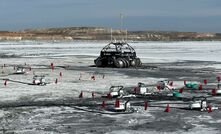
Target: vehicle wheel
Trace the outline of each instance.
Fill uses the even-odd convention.
[[[130,61],[128,59],[124,59],[126,63],[126,66],[124,67],[128,68],[130,65]]]
[[[136,60],[134,59],[130,61],[130,66],[135,67],[136,65]]]
[[[139,58],[136,58],[136,66],[138,67],[142,65],[142,64]]]
[[[126,59],[122,58],[121,60],[122,60],[124,64],[123,68],[126,68],[127,66],[127,64]]]
[[[94,61],[96,66],[99,67],[103,66],[102,65],[102,62],[100,57],[99,57]]]
[[[116,58],[115,66],[118,68],[123,68],[124,67],[124,63],[122,59],[123,58],[118,58],[117,60]]]

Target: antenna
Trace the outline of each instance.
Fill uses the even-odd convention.
[[[122,34],[123,21],[123,15],[124,14],[120,13],[120,33]],[[122,42],[123,40],[123,36],[121,34],[122,38]]]
[[[111,29],[111,43],[112,41],[112,27]]]

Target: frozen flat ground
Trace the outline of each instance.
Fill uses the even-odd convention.
[[[3,133],[80,133],[136,133],[221,133],[220,125],[221,121],[221,114],[220,109],[211,113],[195,111],[191,111],[174,108],[172,108],[170,113],[163,112],[166,106],[165,100],[159,107],[149,107],[146,112],[142,106],[134,106],[135,112],[130,114],[116,115],[111,115],[89,112],[77,109],[75,104],[87,104],[85,103],[101,104],[103,100],[99,100],[101,94],[107,92],[111,85],[122,85],[129,88],[135,87],[139,81],[148,84],[153,85],[160,80],[173,80],[175,86],[180,87],[183,85],[183,80],[202,82],[205,78],[212,85],[216,84],[215,80],[216,76],[221,74],[221,42],[144,42],[130,43],[131,46],[135,48],[138,56],[146,67],[137,69],[133,68],[129,69],[101,68],[89,67],[95,63],[92,61],[98,56],[100,51],[109,42],[61,42],[55,43],[49,42],[45,42],[23,41],[25,42],[0,42],[0,73],[1,71],[0,79],[8,78],[19,82],[8,81],[7,86],[4,86],[4,81],[0,80],[0,114],[0,131]],[[28,85],[25,83],[32,83],[33,74],[42,74],[46,76],[46,80],[50,83],[45,86],[38,86]],[[27,75],[10,75],[14,72],[13,65],[24,65],[32,67]],[[221,100],[218,96],[213,99],[219,108],[221,104]],[[87,98],[90,98],[93,91],[95,92],[96,100],[83,100]],[[79,100],[78,96],[82,90],[84,98]],[[54,72],[49,68],[52,62],[55,66]],[[92,75],[96,76],[96,81],[90,79]],[[71,106],[61,104],[72,103]],[[58,83],[54,84],[57,77]],[[62,77],[58,76],[61,71]],[[78,79],[81,75],[81,80]]]

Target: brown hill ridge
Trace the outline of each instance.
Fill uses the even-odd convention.
[[[177,32],[171,31],[173,32],[157,31],[128,31],[128,32],[124,30],[112,30],[109,28],[97,27],[66,27],[64,28],[56,28],[34,29],[29,29],[22,31],[18,32],[0,31],[0,39],[1,41],[6,40],[14,41],[25,40],[43,40],[62,41],[83,40],[110,40],[111,36],[111,31],[112,31],[112,38],[118,40],[123,38],[125,39],[137,41],[181,41],[202,40],[221,40],[221,34],[215,33],[207,33],[185,32]]]

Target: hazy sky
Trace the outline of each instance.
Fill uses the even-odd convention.
[[[120,28],[120,13],[124,14],[124,23],[123,28],[130,30],[142,30],[185,31],[210,32],[221,32],[221,0],[0,0],[0,30],[21,30],[29,28],[63,27],[70,26],[100,26],[105,27]]]

